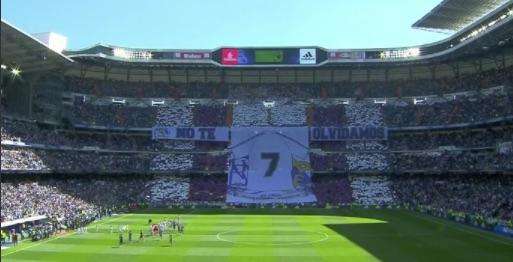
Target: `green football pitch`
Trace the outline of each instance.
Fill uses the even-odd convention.
[[[409,261],[467,261],[513,261],[513,240],[490,233],[436,218],[402,210],[376,210],[354,209],[327,210],[319,209],[273,209],[257,210],[238,209],[213,211],[205,210],[169,211],[123,214],[90,224],[87,233],[80,234],[73,232],[46,240],[37,242],[25,241],[16,247],[2,250],[1,257],[2,261],[65,261],[69,262],[88,261],[100,262],[113,261],[256,261],[260,262],[273,261]],[[155,222],[176,217],[181,211],[180,220],[186,225],[184,234],[173,233],[174,244],[170,245],[168,235],[164,234],[163,238],[148,236],[142,241],[138,240],[139,231],[149,232],[148,218]],[[134,233],[132,242],[119,245],[117,229],[126,224]],[[114,233],[110,232],[112,226]]]

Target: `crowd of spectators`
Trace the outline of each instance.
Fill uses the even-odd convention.
[[[227,106],[223,105],[196,105],[193,109],[193,122],[194,126],[203,127],[208,127],[206,126],[215,127],[227,126],[228,124],[227,118],[228,114],[227,112],[228,110]]]
[[[407,127],[475,123],[497,118],[513,116],[513,91],[508,87],[481,92],[481,88],[508,82],[512,74],[502,71],[479,75],[479,92],[433,98],[414,104],[400,100],[383,103],[361,99],[346,101],[325,100],[305,102],[299,98],[308,98],[313,89],[308,85],[287,90],[273,85],[265,86],[214,85],[217,96],[224,96],[236,98],[239,103],[194,103],[184,100],[167,100],[166,105],[152,106],[143,103],[115,104],[95,98],[76,96],[71,110],[72,122],[76,124],[131,128],[144,127],[149,128],[155,125],[188,126],[357,126],[366,125]],[[2,170],[54,171],[63,172],[143,172],[191,171],[226,172],[227,143],[182,141],[156,141],[151,139],[149,133],[130,133],[76,130],[30,122],[2,118]],[[485,129],[411,132],[391,131],[388,142],[371,141],[363,142],[311,142],[311,164],[315,172],[397,172],[423,170],[512,170],[511,154],[498,154],[495,149],[498,143],[513,141],[511,127]],[[127,82],[115,81],[89,83],[70,77],[66,80],[80,88],[72,92],[82,92],[90,87],[103,96],[122,93]],[[147,88],[157,90],[146,94],[156,95],[176,88],[160,83],[156,83]],[[65,149],[46,148],[5,144],[4,140],[57,147],[69,147]],[[145,87],[140,82],[127,92],[138,98]],[[320,93],[329,93],[321,97],[330,97],[330,89],[322,86]],[[209,93],[200,84],[190,87]],[[467,81],[470,77],[462,77],[457,81]],[[292,95],[291,90],[299,92],[297,96]],[[408,152],[413,150],[428,150],[423,152]],[[444,92],[455,91],[444,87]],[[117,150],[125,152],[111,152],[107,150]],[[188,91],[180,92],[187,97]]]
[[[157,107],[157,111],[155,125],[168,126],[192,126],[193,115],[192,110],[193,110],[191,106],[185,103],[178,101],[172,101],[166,106],[161,106]]]
[[[51,145],[62,145],[66,146],[75,143],[73,142],[79,143],[81,139],[77,141],[70,142],[66,136],[60,135],[54,129],[50,128],[45,128],[41,126],[34,122],[13,120],[2,117],[1,128],[1,141],[12,141],[28,143],[35,143]]]
[[[34,144],[57,147],[68,147],[78,149],[86,147],[91,148],[96,148],[104,150],[125,151],[156,151],[160,152],[167,151],[190,151],[196,148],[200,151],[219,150],[226,149],[227,144],[220,142],[198,141],[162,140],[152,140],[150,133],[123,133],[97,132],[89,130],[76,130],[59,128],[53,125],[47,125],[26,121],[2,118],[1,134],[3,142],[22,142],[26,144]]]
[[[351,176],[350,180],[352,191],[352,195],[355,203],[361,205],[389,205],[394,203],[394,194],[392,188],[392,184],[388,177],[384,176]]]
[[[233,111],[233,126],[302,126],[306,125],[306,110],[307,106],[301,102],[286,100],[288,99],[271,99],[268,101],[256,101],[252,100],[242,101],[235,105]]]
[[[125,173],[138,172],[145,172],[149,171],[150,157],[145,154],[127,154],[87,151],[61,150],[51,150],[28,148],[2,147],[1,168],[3,172],[12,171],[35,171],[58,172],[84,173],[99,172],[121,172]]]
[[[346,205],[352,203],[353,200],[352,195],[352,190],[350,182],[347,176],[341,175],[334,175],[324,174],[322,175],[316,175],[312,176],[312,189],[317,199],[317,205],[321,206],[330,205]]]
[[[385,152],[377,152],[375,153],[348,153],[347,158],[348,166],[350,171],[388,171],[388,163],[387,158]]]
[[[105,96],[120,97],[145,97],[154,98],[163,97],[178,98],[182,96],[183,88],[179,88],[162,82],[155,82],[151,83],[143,82],[128,82],[124,81],[92,79],[92,78],[85,79],[70,76],[65,78],[64,81],[65,90],[72,92],[84,94],[90,94],[101,97]]]
[[[199,174],[197,175],[193,175],[190,177],[190,181],[189,200],[193,202],[203,203],[220,202],[224,203],[226,199],[227,183],[227,175],[205,175]]]
[[[493,150],[485,151],[445,151],[394,153],[389,154],[390,171],[394,172],[407,171],[429,171],[433,172],[456,171],[462,172],[475,171],[513,170],[513,154],[509,153],[503,154],[497,153]]]
[[[309,110],[309,122],[310,126],[340,126],[346,124],[347,122],[345,114],[345,109],[344,105],[329,105],[325,106],[320,106],[314,107]]]
[[[170,154],[162,153],[157,155],[151,160],[150,167],[150,171],[184,171],[189,170],[193,168],[193,158],[192,154],[187,153],[179,154]]]
[[[151,161],[149,169],[152,171],[157,171],[161,172],[168,171],[199,171],[221,173],[225,172],[227,169],[227,153],[176,153],[172,154],[168,153],[162,153],[156,155]]]
[[[319,172],[325,172],[344,171],[348,170],[347,156],[345,154],[337,153],[326,153],[320,154],[310,153],[310,162],[312,170]]]
[[[347,124],[350,126],[364,126],[368,125],[375,126],[384,126],[383,116],[381,104],[358,101],[345,105],[345,112]]]
[[[50,231],[65,228],[76,228],[115,210],[138,207],[165,207],[192,203],[205,205],[224,202],[226,197],[227,179],[225,175],[209,175],[195,174],[186,176],[140,175],[136,176],[109,176],[95,175],[84,177],[61,177],[3,178],[1,185],[1,222],[41,215],[48,216],[48,223],[38,227],[33,227],[31,235],[43,235]],[[398,205],[480,226],[493,226],[499,223],[513,224],[513,177],[505,175],[492,175],[476,174],[467,174],[451,174],[429,175],[428,174],[387,176],[363,175],[317,174],[312,177],[312,189],[317,199],[317,206],[354,204],[361,205],[378,205],[383,206]]]
[[[71,121],[74,125],[91,126],[99,126],[111,128],[115,127],[120,128],[149,128],[155,126],[157,115],[157,107],[147,106],[134,106],[118,104],[97,105],[90,103],[75,100],[71,112]]]
[[[400,176],[394,177],[392,185],[396,200],[400,204],[425,212],[444,217],[455,219],[461,222],[465,222],[477,226],[492,227],[497,224],[503,223],[513,226],[513,177],[506,175],[465,174],[459,175],[429,175],[423,174],[412,176]]]
[[[96,175],[84,177],[71,177],[66,175],[66,177],[30,178],[3,180],[1,184],[1,221],[11,221],[17,219],[41,215],[46,215],[51,221],[57,221],[66,227],[77,228],[77,218],[84,216],[89,220],[97,218],[108,210],[115,210],[124,209],[135,206],[166,207],[172,204],[181,203],[194,200],[210,201],[190,192],[190,186],[194,190],[213,184],[210,179],[204,181],[192,180],[188,177],[143,175],[131,176],[108,176]],[[223,185],[226,189],[226,179]]]
[[[395,80],[384,82],[349,82],[306,84],[231,84],[198,83],[180,84],[93,80],[67,76],[64,81],[65,91],[95,96],[92,100],[77,95],[65,116],[75,125],[132,128],[150,128],[156,125],[179,126],[313,126],[370,125],[396,127],[410,127],[478,123],[493,119],[513,116],[513,69],[509,67],[502,70],[492,70],[476,74],[430,80]],[[148,134],[138,134],[83,131],[2,118],[1,135],[1,172],[28,171],[55,173],[169,173],[182,171],[204,173],[226,173],[228,143],[177,141],[153,141]],[[163,207],[175,204],[225,202],[227,175],[164,176],[154,175],[80,178],[69,175],[64,179],[2,180],[0,221],[5,221],[45,214],[51,222],[30,228],[29,235],[43,237],[60,228],[77,228],[101,216],[109,210],[131,206]],[[513,141],[512,127],[500,127],[442,131],[392,132],[388,142],[312,142],[310,155],[311,171],[321,173],[345,173],[349,172],[392,173],[426,172],[431,173],[513,170],[513,151],[499,152],[496,148],[498,143]],[[510,176],[490,175],[442,175],[394,176],[391,180],[385,176],[357,176],[315,174],[312,179],[312,188],[320,205],[331,204],[388,205],[397,204],[478,225],[493,225],[499,223],[513,223],[513,180]],[[95,98],[109,97],[166,98],[165,106],[151,106],[141,103],[105,103]],[[179,98],[232,99],[238,103],[195,104]],[[4,140],[49,146],[65,146],[69,149],[48,149],[4,144]],[[383,104],[363,99],[369,97],[398,97]],[[87,149],[83,147],[116,150],[141,152],[111,152]],[[326,98],[355,98],[343,104]],[[483,92],[486,88],[504,85],[503,89]],[[450,96],[444,94],[464,91],[472,92]],[[420,102],[414,102],[409,96],[418,96]],[[53,78],[46,82],[60,81]]]
[[[26,144],[37,144],[49,146],[64,146],[74,148],[92,147],[109,150],[141,151],[194,150],[203,152],[214,150],[226,150],[227,144],[220,142],[195,141],[152,140],[150,135],[146,134],[114,133],[60,129],[51,125],[45,125],[32,122],[2,118],[2,124],[1,129],[2,141],[22,142]],[[388,143],[390,150],[395,151],[422,150],[438,149],[440,147],[473,148],[487,148],[496,147],[497,143],[513,141],[513,129],[508,125],[483,128],[474,128],[458,130],[403,132],[390,132]],[[319,148],[325,151],[344,151],[387,150],[386,143],[374,141],[360,142],[329,141],[318,142],[310,141],[310,148]]]
[[[210,172],[217,172],[222,173],[226,172],[228,163],[228,153],[220,153],[216,154],[193,154],[193,161],[198,170]]]
[[[163,172],[191,172],[224,173],[227,169],[227,153],[222,152],[218,153],[127,153],[95,151],[55,150],[2,146],[1,169],[5,172],[19,172],[23,171],[38,172],[56,172],[85,173],[99,172],[130,173]],[[511,151],[499,152],[495,149],[485,149],[481,150],[454,150],[373,152],[310,152],[310,161],[313,172],[388,172],[437,172],[452,171],[456,172],[513,170],[513,156]]]
[[[450,99],[444,98],[439,98],[435,101],[431,102],[415,104],[411,101],[407,102],[403,101],[394,103],[387,103],[383,108],[385,123],[388,127],[421,126],[432,126],[484,122],[493,119],[513,116],[513,92],[510,88],[506,88],[505,91],[497,91],[490,94],[477,93],[472,95],[466,95],[456,96]]]
[[[149,204],[149,206],[154,207],[165,207],[171,204],[186,202],[188,200],[190,185],[188,178],[174,177],[166,177],[164,176],[147,182],[145,186],[145,202]]]
[[[44,215],[53,221],[57,221],[62,225],[69,227],[73,227],[78,223],[77,220],[83,220],[88,222],[97,217],[100,211],[98,207],[79,198],[74,196],[62,193],[53,183],[49,184],[36,182],[8,183],[1,182],[1,221],[7,221],[40,215]]]
[[[388,148],[385,143],[380,143],[380,141],[366,141],[362,142],[356,141],[351,141],[346,144],[345,150],[349,152],[347,155],[347,159],[349,170],[354,171],[386,171],[388,168],[388,163],[386,155]],[[352,126],[364,126],[368,125],[375,126],[384,126],[383,117],[383,112],[380,104],[373,104],[357,101],[357,102],[346,105],[345,111],[346,115],[347,125]]]
[[[238,104],[199,104],[191,105],[184,101],[172,101],[165,105],[153,106],[145,104],[117,104],[112,102],[98,103],[76,99],[70,112],[70,122],[76,125],[95,126],[103,126],[109,128],[150,128],[156,125],[189,126],[296,126],[304,125],[317,126],[339,126],[345,124],[355,126],[367,125],[397,127],[434,126],[460,124],[479,123],[500,118],[513,116],[513,91],[509,86],[505,88],[485,93],[481,92],[467,93],[458,95],[433,97],[424,100],[402,99],[377,103],[373,100],[363,100],[351,101],[346,104],[327,103],[323,102],[307,104],[299,100],[292,100],[275,98],[244,100],[238,100]]]
[[[247,99],[275,97],[299,98],[354,97],[373,97],[373,98],[418,96],[478,90],[492,86],[509,85],[513,84],[513,71],[511,66],[501,69],[492,69],[477,73],[461,75],[456,77],[442,77],[434,79],[403,79],[383,81],[353,81],[321,82],[314,84],[222,84],[210,82],[203,83],[193,82],[187,85],[182,83],[149,82],[133,82],[109,80],[85,79],[77,77],[67,77],[63,82],[66,91],[85,94],[91,94],[97,96],[101,96],[148,98],[218,98]]]
[[[496,127],[457,130],[433,131],[426,131],[410,133],[392,133],[388,140],[389,144],[390,150],[422,150],[437,149],[441,147],[470,148],[479,148],[496,147],[498,143],[513,141],[513,128],[510,126],[498,126]]]

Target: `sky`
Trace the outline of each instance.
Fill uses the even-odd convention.
[[[442,0],[250,0],[146,0],[142,1],[130,0],[1,0],[1,18],[27,33],[55,32],[68,37],[68,49],[74,50],[89,47],[98,43],[137,48],[213,49],[222,46],[247,47],[282,46],[319,46],[327,48],[369,48],[410,46],[434,42],[448,37],[448,35],[410,28],[410,26],[437,5]]]

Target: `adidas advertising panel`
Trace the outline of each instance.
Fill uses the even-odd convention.
[[[232,128],[229,164],[227,198],[227,203],[295,203],[316,202],[316,198],[311,189],[311,171],[308,150],[308,127],[271,128],[239,127]]]
[[[302,64],[316,64],[316,49],[312,49],[300,49],[299,52],[299,63]]]

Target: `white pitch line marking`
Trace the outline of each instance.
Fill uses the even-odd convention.
[[[46,240],[39,242],[33,245],[28,246],[5,254],[2,254],[1,257],[7,256],[33,247],[38,246],[45,243],[62,238],[70,236],[76,234],[76,231],[73,231],[73,232],[59,236]],[[133,214],[128,214],[115,218],[111,220],[104,220],[98,223],[99,224],[103,224],[108,221],[110,222],[113,221],[118,220],[124,217],[132,215]]]
[[[307,231],[310,233],[314,232],[313,233],[321,235],[322,233],[323,237],[324,238],[320,239],[306,242],[292,243],[276,243],[272,244],[262,243],[240,242],[228,240],[221,237],[221,235],[234,232],[238,232],[236,230],[232,230],[232,231],[219,232],[216,236],[217,240],[234,244],[258,245],[263,246],[293,246],[318,243],[325,241],[329,239],[329,235],[327,233],[319,231]]]

